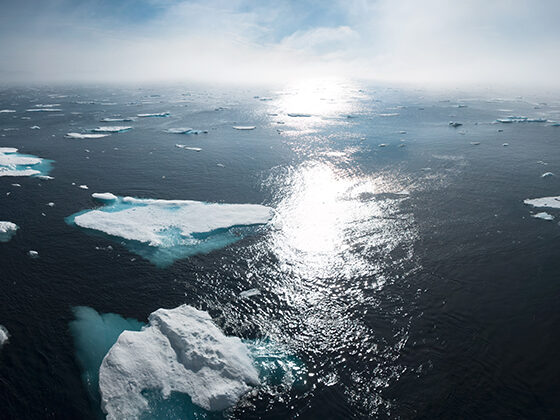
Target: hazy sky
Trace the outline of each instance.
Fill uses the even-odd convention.
[[[300,0],[289,1],[253,0],[15,0],[2,2],[0,12],[0,76],[2,81],[162,81],[195,80],[239,83],[281,81],[287,79],[335,75],[377,80],[415,83],[544,86],[559,87],[560,41],[560,0]]]

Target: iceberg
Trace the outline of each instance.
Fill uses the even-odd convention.
[[[0,348],[6,343],[8,342],[9,336],[8,330],[2,325],[0,325]]]
[[[130,117],[105,117],[100,120],[100,122],[129,122],[134,121],[134,119]]]
[[[169,117],[171,113],[167,112],[162,112],[160,113],[146,113],[138,114],[137,116],[142,118],[151,117]]]
[[[10,241],[12,237],[16,234],[18,227],[15,223],[7,221],[0,221],[0,242],[6,242]]]
[[[254,204],[223,204],[184,200],[164,200],[114,196],[110,193],[95,193],[93,197],[105,201],[105,206],[97,209],[80,212],[66,218],[69,224],[99,232],[118,238],[133,252],[138,254],[159,266],[166,266],[179,259],[202,253],[207,253],[234,243],[245,235],[253,232],[256,225],[266,224],[273,216],[273,208]]]
[[[203,150],[202,149],[197,147],[190,147],[185,145],[179,144],[174,145],[178,148],[180,148],[188,150],[195,151],[199,152]]]
[[[233,126],[234,129],[239,130],[245,131],[246,130],[253,130],[257,127],[255,126]]]
[[[132,129],[134,127],[128,126],[106,126],[102,127],[98,127],[92,130],[93,132],[110,133],[118,133],[128,131]]]
[[[111,134],[98,134],[84,133],[80,133],[70,132],[72,133],[68,133],[64,136],[67,138],[76,139],[96,139],[106,137],[110,135]]]
[[[553,208],[560,209],[560,196],[553,196],[551,197],[547,197],[532,199],[528,199],[524,200],[524,203],[531,206],[539,208]]]
[[[9,147],[0,147],[0,177],[5,176],[45,176],[50,170],[50,161],[30,155],[22,154],[18,153],[18,149]]]
[[[534,218],[538,218],[544,220],[550,221],[554,220],[554,216],[551,215],[545,212],[540,212],[531,216]]]

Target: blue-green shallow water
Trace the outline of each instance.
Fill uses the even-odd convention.
[[[15,114],[0,114],[0,131],[0,145],[54,161],[49,182],[34,178],[0,178],[0,220],[10,220],[21,227],[9,243],[0,243],[1,276],[0,321],[10,332],[10,342],[0,350],[0,403],[4,418],[95,418],[97,412],[83,384],[70,326],[75,305],[142,320],[159,307],[171,308],[186,303],[207,310],[225,333],[250,340],[268,337],[285,346],[304,362],[310,373],[307,389],[263,387],[229,413],[233,418],[387,418],[556,418],[560,410],[556,393],[560,368],[555,356],[559,341],[559,211],[554,222],[534,219],[524,199],[560,194],[559,177],[540,178],[545,171],[560,174],[560,130],[545,123],[492,124],[496,119],[515,114],[560,120],[558,98],[512,98],[505,100],[464,92],[433,93],[369,87],[346,82],[261,89],[221,89],[187,85],[137,89],[118,87],[53,87],[1,90],[0,108],[17,109]],[[135,255],[117,241],[86,233],[65,223],[65,217],[95,205],[89,194],[108,191],[120,195],[230,203],[261,203],[276,208],[277,223],[221,249],[179,260],[163,270]],[[64,133],[95,128],[104,116],[170,111],[169,118],[143,118],[131,123],[133,130],[94,140],[64,139]],[[35,103],[60,103],[63,113],[25,113]],[[186,126],[210,132],[191,136],[166,134],[165,129]],[[239,292],[256,287],[262,294],[241,300]],[[176,148],[176,142],[203,149],[199,153]],[[235,131],[232,125],[256,125],[254,131]],[[26,254],[29,249],[38,250],[40,258],[31,260]],[[309,118],[287,117],[291,113],[311,113]],[[462,127],[451,128],[448,121],[461,121]],[[263,102],[253,96],[273,98]]]

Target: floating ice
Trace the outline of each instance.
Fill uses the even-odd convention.
[[[543,173],[541,176],[542,178],[555,176],[555,174],[551,172],[545,172],[547,173]]]
[[[30,155],[22,154],[18,153],[18,148],[0,147],[0,177],[5,176],[37,176],[42,175],[50,170],[50,165],[49,161]]]
[[[552,197],[547,197],[532,199],[528,199],[524,200],[524,203],[531,206],[539,208],[555,208],[560,209],[560,196],[550,196]]]
[[[246,130],[253,130],[257,127],[255,126],[233,126],[234,129],[239,130],[245,131]]]
[[[479,145],[482,143],[478,142],[474,141],[476,142],[470,142],[471,145]]]
[[[39,257],[39,253],[37,251],[33,250],[29,250],[28,253],[28,255],[32,258],[37,258]]]
[[[44,180],[53,180],[54,178],[54,177],[46,175],[37,175],[37,178]]]
[[[55,108],[33,108],[25,110],[28,112],[61,112],[62,110],[63,109]]]
[[[102,127],[98,127],[92,130],[93,132],[110,133],[116,133],[128,131],[132,129],[134,127],[128,126],[106,126]]]
[[[187,150],[195,151],[199,152],[203,150],[202,149],[197,147],[190,147],[185,145],[179,144],[174,145],[178,148],[184,149]]]
[[[542,212],[532,215],[532,217],[537,218],[544,220],[550,221],[554,220],[554,216],[551,215],[545,212]]]
[[[18,227],[15,223],[7,221],[0,221],[0,242],[6,242],[10,241],[12,237],[16,234]]]
[[[378,116],[383,117],[395,117],[401,115],[398,113],[381,113],[379,114],[378,115]]]
[[[60,106],[62,104],[58,104],[59,103],[55,104],[35,104],[34,106],[37,108],[55,108]]]
[[[462,123],[456,122],[451,121],[450,123],[449,121],[449,126],[456,128],[463,125]]]
[[[92,197],[102,201],[114,201],[118,199],[119,198],[115,195],[111,193],[94,193],[93,192]]]
[[[189,127],[181,127],[179,128],[170,128],[165,130],[166,133],[175,134],[186,134],[192,131],[193,129]]]
[[[505,147],[509,146],[509,143],[504,143],[501,145]]]
[[[1,111],[0,109],[0,113],[15,113],[16,111],[17,110],[7,109],[2,109]]]
[[[30,129],[35,130],[40,129],[40,126],[34,125],[35,126],[31,126]]]
[[[88,189],[90,188],[86,185],[79,185],[79,188],[87,190]]]
[[[68,133],[64,136],[67,138],[78,139],[96,139],[106,137],[110,135],[111,134],[100,134],[84,133],[80,133],[70,132],[72,133]]]
[[[140,199],[129,197],[112,197],[102,208],[77,213],[69,217],[67,221],[80,227],[99,231],[125,240],[125,245],[132,251],[144,257],[159,266],[165,266],[177,259],[188,257],[196,254],[205,253],[227,246],[242,238],[244,234],[253,232],[253,225],[265,224],[273,217],[273,209],[262,205],[248,204],[227,204],[209,203],[186,200],[172,200]],[[107,201],[108,193],[103,193],[102,200]]]
[[[139,114],[136,116],[144,118],[147,117],[169,117],[171,113],[167,112],[162,112],[160,113],[147,113]]]
[[[549,121],[545,118],[529,118],[525,116],[509,116],[505,118],[498,119],[495,121],[502,123],[515,123],[532,122],[543,123]]]
[[[251,288],[253,289],[250,289],[240,292],[239,296],[242,298],[248,298],[253,296],[260,295],[260,290],[256,288]]]
[[[152,313],[149,318],[149,324],[139,332],[124,331],[104,358],[99,371],[99,384],[102,402],[102,408],[108,419],[136,418],[149,408],[149,400],[143,395],[146,390],[160,391],[165,400],[173,392],[183,393],[190,396],[194,404],[210,411],[220,411],[235,405],[239,398],[250,390],[252,385],[259,385],[259,376],[250,356],[248,348],[238,337],[226,337],[213,322],[209,314],[186,305],[168,310],[160,309]]]
[[[149,324],[143,327],[140,322],[113,314],[100,314],[91,308],[83,307],[74,308],[75,320],[70,323],[70,330],[74,338],[77,358],[83,373],[82,377],[92,400],[100,403],[108,418],[206,418],[210,413],[204,410],[221,410],[236,404],[239,398],[258,383],[289,388],[304,386],[307,372],[303,363],[281,346],[266,339],[241,341],[236,337],[227,337],[215,326],[209,314],[186,305],[170,310],[160,309],[149,316]]]
[[[311,117],[311,114],[299,113],[288,113],[287,115],[290,117]]]
[[[377,146],[381,147],[385,147],[389,146],[385,143],[382,143]]]
[[[0,347],[1,349],[3,345],[8,342],[9,336],[8,330],[2,325],[0,325]]]
[[[134,119],[129,117],[105,117],[100,120],[100,122],[129,122],[134,121]]]

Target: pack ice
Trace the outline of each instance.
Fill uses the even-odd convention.
[[[104,202],[105,206],[97,209],[80,212],[66,218],[68,222],[84,228],[95,230],[125,240],[125,245],[132,251],[160,266],[166,266],[179,259],[221,248],[239,240],[254,225],[266,224],[273,217],[273,211],[270,207],[252,204],[223,204],[184,200],[170,200],[144,199],[129,197],[119,197],[109,193],[94,193],[93,198]]]
[[[0,176],[37,176],[46,175],[49,169],[48,162],[35,156],[18,153],[18,149],[9,147],[0,147]]]

